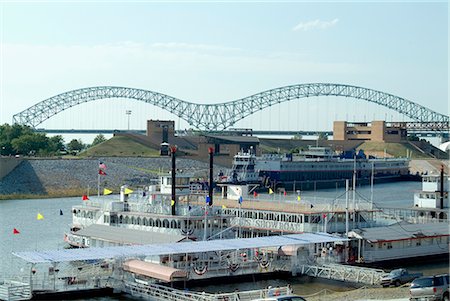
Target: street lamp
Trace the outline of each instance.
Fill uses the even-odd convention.
[[[130,116],[132,112],[131,110],[126,110],[126,115],[128,115],[128,132],[130,129]]]

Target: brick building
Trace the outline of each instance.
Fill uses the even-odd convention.
[[[358,123],[352,123],[344,121],[335,121],[333,125],[333,140],[342,140],[346,141],[351,140],[376,141],[381,142],[400,142],[406,140],[407,135],[406,124],[404,123],[387,123],[384,121],[377,121]]]

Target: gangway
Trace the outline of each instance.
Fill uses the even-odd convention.
[[[256,299],[263,298],[273,295],[281,296],[284,295],[288,295],[292,293],[290,287],[280,287],[269,289],[265,289],[246,291],[236,291],[231,293],[211,294],[212,293],[186,291],[155,284],[147,284],[128,281],[124,283],[124,292],[136,297],[155,300],[167,301],[221,301],[225,300],[232,301],[248,301]]]
[[[0,300],[10,301],[27,300],[31,299],[32,295],[31,291],[31,287],[29,283],[22,282],[18,281],[3,281],[0,285]]]
[[[321,265],[317,264],[301,264],[294,267],[292,271],[294,275],[299,274],[336,280],[359,283],[374,285],[380,283],[383,276],[387,275],[387,273],[380,269],[346,265],[338,264],[325,264]]]

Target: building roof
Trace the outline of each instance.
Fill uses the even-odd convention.
[[[166,233],[161,233],[155,232],[108,226],[106,225],[93,224],[93,225],[87,227],[76,232],[76,235],[84,236],[95,239],[124,244],[140,244],[173,243],[182,240],[185,236]]]
[[[208,139],[221,140],[230,143],[259,143],[259,138],[254,136],[247,136],[221,135],[206,135],[204,136]]]
[[[449,235],[449,227],[448,223],[431,223],[427,224],[397,224],[385,227],[366,228],[354,230],[349,233],[349,237],[353,237],[366,240],[370,242],[394,241],[415,238],[441,236]]]
[[[90,260],[100,260],[116,258],[125,258],[166,255],[193,253],[199,253],[217,251],[224,251],[244,249],[253,249],[271,247],[278,247],[290,245],[307,245],[313,243],[324,243],[347,240],[347,239],[335,236],[325,233],[305,233],[289,235],[249,238],[216,240],[192,242],[143,245],[121,246],[98,248],[71,249],[44,251],[35,251],[13,252],[12,254],[30,263],[43,263],[79,261]]]

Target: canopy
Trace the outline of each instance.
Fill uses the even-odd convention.
[[[142,245],[120,246],[98,248],[70,249],[47,251],[35,251],[13,252],[12,254],[30,263],[61,262],[110,259],[123,257],[123,258],[180,254],[247,249],[253,249],[269,247],[278,247],[290,245],[306,245],[314,243],[328,243],[338,241],[344,241],[349,239],[342,238],[325,233],[304,233],[290,235],[235,239],[230,239],[190,242]]]
[[[123,270],[137,274],[146,276],[161,280],[166,282],[170,282],[176,280],[181,280],[187,278],[187,271],[180,270],[170,267],[135,259],[124,262],[123,266]]]

